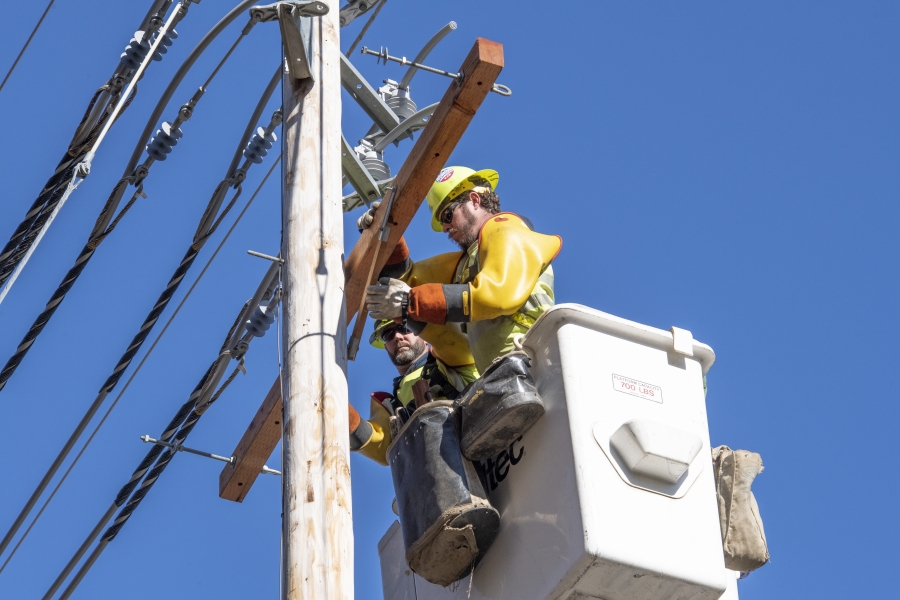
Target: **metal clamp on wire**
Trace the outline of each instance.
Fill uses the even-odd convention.
[[[295,17],[307,17],[322,16],[329,13],[329,7],[327,3],[319,0],[297,0],[295,1],[289,1],[277,2],[267,5],[260,5],[251,7],[249,11],[251,18],[257,19],[260,22],[270,22],[280,18],[279,10],[283,5],[290,11],[295,11]]]
[[[376,4],[380,0],[351,0],[345,7],[340,10],[339,17],[340,27],[344,27],[348,25],[359,16],[367,11]]]

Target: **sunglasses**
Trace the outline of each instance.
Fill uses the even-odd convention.
[[[452,220],[455,209],[462,204],[462,201],[454,201],[445,208],[441,213],[439,220],[440,224],[450,224]]]
[[[387,342],[394,340],[397,335],[404,335],[410,332],[410,329],[404,326],[397,327],[393,327],[383,331],[381,334],[382,341]]]

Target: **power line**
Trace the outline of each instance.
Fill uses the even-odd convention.
[[[2,82],[0,82],[0,92],[2,90],[8,80],[37,32],[55,1],[56,0],[51,0],[44,11],[35,27],[22,48]]]
[[[375,10],[372,15],[367,21],[356,38],[353,42],[348,50],[345,54],[345,56],[350,57],[350,56],[361,41],[376,18],[384,6],[387,2],[387,0],[382,0],[382,1]]]
[[[273,297],[279,280],[278,275],[280,264],[272,263],[252,299],[244,304],[232,326],[219,353],[188,398],[160,436],[160,440],[182,444],[206,411],[212,405],[243,367],[243,358],[254,335],[246,331],[245,322],[261,303]],[[163,449],[163,445],[154,445],[133,473],[129,481],[119,491],[113,504],[85,541],[54,582],[43,598],[50,598],[58,590],[88,548],[99,535],[99,531],[108,522],[115,507],[120,507],[119,514],[59,598],[68,598],[92,566],[109,542],[113,540],[149,492],[176,453],[170,448]],[[231,359],[240,361],[231,376],[214,392],[222,378]]]
[[[159,58],[158,54],[148,53],[150,45],[145,39],[154,36],[162,22],[159,17],[171,4],[173,0],[153,0],[147,13],[141,22],[139,33],[133,38],[108,81],[95,92],[69,144],[66,152],[42,190],[9,240],[0,252],[0,285],[4,285],[0,301],[9,290],[15,278],[21,270],[48,227],[49,223],[74,189],[73,182],[76,176],[78,166],[86,155],[98,146],[97,140],[101,130],[108,129],[117,119],[112,117],[114,105],[121,116],[135,97],[136,86],[131,94],[123,94],[128,99],[122,104],[122,88],[135,79],[138,65],[133,62],[143,56],[145,62],[153,58]],[[168,36],[158,36],[166,46],[172,43]]]
[[[212,263],[263,187],[281,159],[279,155],[243,208],[174,311],[120,391],[92,432],[74,459],[56,485],[3,564],[0,568],[0,574],[4,570],[65,481],[113,410],[156,347]],[[106,521],[113,515],[109,514]]]
[[[0,554],[5,550],[50,482],[69,454],[108,395],[112,391],[151,332],[153,327],[166,307],[202,248],[234,204],[241,192],[241,184],[253,163],[248,157],[241,167],[232,171],[216,188],[201,217],[196,231],[184,257],[170,279],[167,285],[122,356],[76,427],[0,543]],[[255,123],[277,86],[281,69],[280,65],[261,96],[251,117],[251,123]],[[233,185],[239,189],[224,210],[216,217],[227,189]],[[238,151],[248,146],[247,133],[253,128],[247,128],[238,144]],[[280,123],[280,111],[276,111],[269,125],[268,131]]]
[[[97,220],[96,224],[74,265],[67,273],[12,355],[0,371],[0,390],[3,389],[60,305],[100,245],[134,204],[139,197],[144,197],[143,184],[153,163],[164,160],[181,135],[180,126],[192,116],[197,104],[207,90],[201,86],[186,103],[180,107],[178,114],[172,123],[164,123],[147,147],[148,158],[132,173],[129,168],[113,189]],[[128,184],[137,186],[131,198],[114,218],[113,217]],[[166,23],[166,29],[173,25],[188,3],[184,0]],[[238,37],[238,42],[244,38],[259,20],[259,15],[254,15]],[[231,54],[237,41],[212,72],[217,73],[221,65]],[[172,80],[179,81],[184,75],[180,70]],[[109,129],[109,121],[100,133],[101,137]],[[0,543],[0,551],[4,549],[8,539]],[[85,160],[85,164],[90,162],[91,150]],[[210,76],[205,85],[212,81]],[[199,47],[205,42],[201,40]]]

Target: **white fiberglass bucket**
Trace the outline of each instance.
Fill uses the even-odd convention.
[[[548,411],[525,436],[496,458],[480,464],[492,504],[502,513],[499,537],[475,571],[471,586],[471,599],[514,600],[600,599],[605,600],[738,599],[734,575],[725,570],[717,511],[702,377],[716,359],[710,347],[693,340],[690,332],[676,328],[666,332],[578,305],[562,304],[547,312],[526,335],[523,346],[532,357],[533,374]],[[379,543],[385,600],[431,600],[470,597],[470,578],[448,588],[431,585],[410,572],[404,561],[403,543],[396,523]]]

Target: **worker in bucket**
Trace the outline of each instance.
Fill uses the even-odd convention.
[[[354,407],[350,404],[350,448],[383,465],[388,466],[386,451],[396,433],[414,411],[426,403],[435,400],[455,400],[463,389],[478,378],[478,372],[473,363],[452,367],[436,356],[431,346],[404,324],[388,320],[377,321],[368,342],[375,348],[385,349],[399,375],[393,379],[393,393],[377,392],[371,393],[370,414],[369,420],[363,420]],[[456,347],[463,348],[466,344],[465,336],[457,330],[443,333],[443,337],[456,337]]]
[[[499,530],[499,512],[491,506],[482,483],[472,463],[464,458],[460,449],[453,401],[466,386],[477,379],[478,373],[473,364],[451,367],[435,355],[433,348],[401,322],[377,320],[369,344],[385,349],[400,375],[394,379],[393,393],[378,392],[371,394],[371,417],[364,421],[353,407],[349,406],[350,448],[391,468],[408,565],[426,581],[446,586],[463,577],[487,553]],[[458,340],[450,347],[467,348],[464,334],[450,326],[444,326],[449,330],[441,337],[446,342],[455,336]]]
[[[497,194],[498,172],[491,170],[476,171],[465,167],[448,167],[442,170],[427,195],[433,231],[444,232],[462,251],[439,255],[414,263],[402,238],[379,276],[379,284],[367,287],[367,304],[374,319],[403,318],[428,341],[427,326],[434,324],[459,323],[466,332],[476,366],[483,375],[457,402],[461,418],[460,442],[464,455],[471,460],[490,459],[512,443],[544,414],[544,406],[534,385],[527,356],[515,350],[515,340],[528,331],[538,317],[554,305],[552,261],[561,249],[561,237],[535,233],[526,221],[515,213],[501,212]],[[371,225],[375,211],[369,211],[357,222],[361,229]]]

